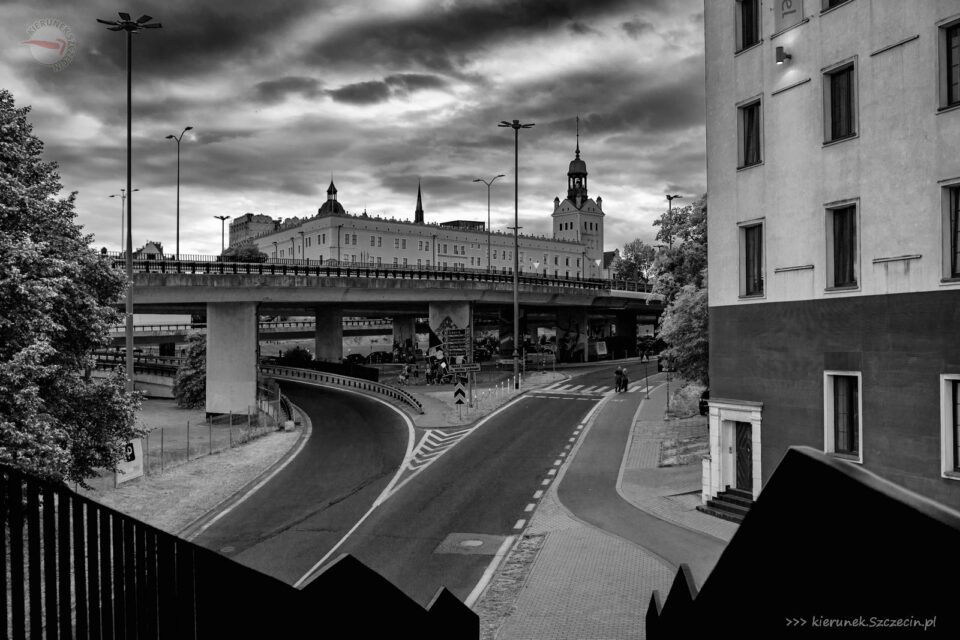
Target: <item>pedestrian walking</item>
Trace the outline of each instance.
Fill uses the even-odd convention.
[[[622,370],[620,366],[617,366],[615,373],[615,392],[619,392],[621,388],[622,378]]]
[[[621,391],[626,392],[628,387],[629,381],[626,367],[621,368]]]

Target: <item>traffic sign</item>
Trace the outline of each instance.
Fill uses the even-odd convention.
[[[455,404],[460,405],[465,403],[465,398],[466,394],[465,389],[462,382],[458,382],[455,387],[454,392]]]
[[[454,365],[451,366],[451,371],[458,373],[477,372],[481,372],[481,367],[479,363],[464,363],[466,364]]]

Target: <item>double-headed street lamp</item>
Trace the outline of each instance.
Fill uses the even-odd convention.
[[[497,126],[511,128],[515,131],[515,223],[513,227],[514,233],[514,263],[513,294],[514,328],[514,351],[513,355],[515,388],[519,389],[519,311],[518,276],[519,266],[518,233],[519,229],[518,218],[518,134],[520,129],[532,128],[535,123],[523,124],[516,119],[511,122],[501,121]]]
[[[177,145],[177,185],[176,208],[176,261],[180,259],[179,248],[179,228],[180,206],[180,142],[185,132],[193,129],[193,126],[186,126],[178,137],[171,134],[166,136],[166,139],[171,139],[176,141]]]
[[[126,193],[126,189],[120,189],[120,194],[112,194],[109,196],[110,198],[119,197],[121,198],[121,237],[120,250],[121,254],[123,253],[124,239],[124,218]],[[139,188],[131,190],[135,192],[139,191]]]
[[[212,216],[221,221],[221,256],[224,251],[224,226],[225,220],[230,218],[230,216],[219,215],[221,216]]]
[[[487,224],[488,246],[488,273],[491,269],[491,233],[490,210],[490,188],[493,182],[497,179],[505,176],[505,174],[498,174],[489,181],[479,178],[473,180],[473,182],[482,182],[487,186],[488,196],[488,220]]]
[[[110,31],[126,31],[127,37],[127,183],[126,192],[131,204],[127,206],[126,273],[128,283],[126,295],[126,328],[125,332],[126,364],[126,390],[131,393],[134,389],[133,330],[133,291],[132,238],[131,226],[132,218],[132,59],[132,34],[148,28],[161,28],[161,23],[151,23],[152,16],[144,15],[134,21],[128,13],[118,12],[120,20],[111,21],[96,19],[99,23],[107,25]]]

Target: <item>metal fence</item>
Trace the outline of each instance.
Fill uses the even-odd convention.
[[[159,638],[264,638],[301,636],[307,630],[348,629],[353,637],[479,638],[478,616],[443,587],[425,610],[389,582],[348,554],[339,557],[308,584],[299,589],[72,492],[65,486],[35,479],[7,467],[0,467],[0,565],[0,638],[80,638],[84,639]]]
[[[408,405],[422,415],[424,411],[422,405],[413,395],[401,389],[388,385],[352,377],[298,368],[266,365],[260,367],[263,373],[274,378],[295,381],[313,381],[378,393],[399,401]]]

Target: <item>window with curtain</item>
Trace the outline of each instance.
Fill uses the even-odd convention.
[[[949,231],[950,277],[960,277],[960,187],[952,187],[949,191]]]
[[[858,380],[856,376],[839,376],[833,376],[834,388],[834,450],[839,453],[854,455],[859,455],[859,415]]]
[[[763,261],[762,248],[762,225],[745,226],[743,231],[744,235],[744,294],[748,296],[753,295],[761,295],[763,291],[763,284],[762,265]]]
[[[838,287],[857,285],[856,272],[856,206],[849,206],[832,211],[833,243],[833,286]]]
[[[945,29],[945,61],[947,76],[946,80],[947,98],[947,106],[954,105],[960,103],[960,24],[956,24],[950,26]]]
[[[760,142],[761,133],[760,120],[760,101],[739,108],[740,116],[740,167],[745,167],[761,163]]]
[[[851,65],[829,74],[830,107],[829,111],[830,123],[830,141],[846,138],[855,134],[854,67]]]
[[[738,16],[737,33],[738,37],[737,46],[738,51],[748,48],[759,42],[759,0],[737,0],[737,8]]]

